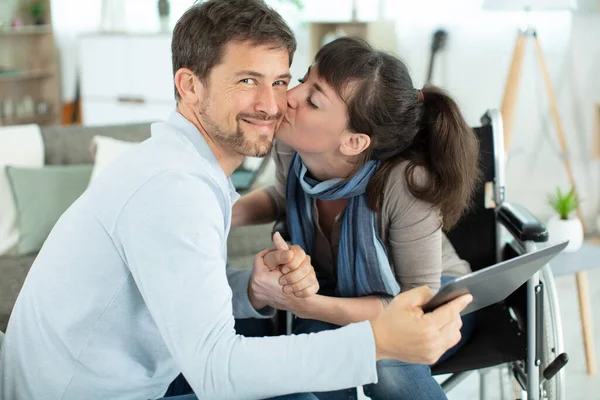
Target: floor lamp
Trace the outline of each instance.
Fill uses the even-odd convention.
[[[517,98],[527,41],[533,41],[539,68],[542,75],[549,103],[553,121],[558,137],[559,145],[564,156],[563,161],[565,170],[571,187],[577,192],[573,171],[567,155],[567,147],[556,98],[545,57],[536,31],[534,27],[519,30],[513,53],[501,107],[504,129],[504,143],[505,151],[508,152],[513,134],[514,116],[517,103]],[[586,270],[581,270],[576,273],[576,282],[578,293],[587,369],[588,375],[595,375],[596,369],[594,347],[587,274]],[[572,10],[577,7],[573,0],[485,0],[483,9],[511,11],[527,11]],[[577,206],[577,214],[582,224],[584,233],[587,231],[580,205]]]
[[[552,117],[557,133],[559,141],[559,145],[563,153],[566,154],[567,150],[566,142],[562,125],[560,118],[556,97],[550,77],[547,65],[535,28],[530,27],[524,30],[519,30],[508,77],[505,88],[501,109],[504,126],[504,141],[505,151],[509,150],[513,132],[514,117],[517,101],[517,96],[527,41],[533,39],[537,57],[547,93]],[[566,155],[563,159],[565,169],[570,185],[577,191],[572,168],[568,158]],[[579,204],[576,211],[583,226],[584,232],[587,232],[583,215]]]

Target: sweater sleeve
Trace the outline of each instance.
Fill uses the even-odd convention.
[[[255,310],[250,301],[248,295],[248,287],[252,269],[237,269],[229,266],[226,271],[228,283],[232,291],[232,296],[233,316],[238,319],[252,318],[263,319],[270,318],[275,315],[275,309],[268,306],[260,310]]]
[[[388,249],[391,253],[396,278],[400,284],[402,292],[420,286],[427,285],[435,292],[439,290],[442,272],[442,222],[440,210],[431,204],[416,198],[410,193],[405,176],[406,167],[408,163],[404,162],[395,167],[390,173],[384,193],[383,209],[388,218],[388,230],[387,235]],[[426,178],[426,172],[422,169],[416,169],[418,182]]]

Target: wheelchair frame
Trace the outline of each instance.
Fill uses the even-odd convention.
[[[543,383],[550,379],[557,379],[557,392],[551,400],[565,400],[565,375],[562,369],[568,360],[564,350],[561,319],[557,293],[552,272],[547,264],[541,271],[533,275],[526,284],[526,306],[527,310],[526,331],[527,354],[523,365],[520,361],[508,363],[509,369],[514,375],[522,390],[523,400],[542,400],[547,398]],[[495,173],[493,185],[493,198],[496,208],[496,212],[497,262],[502,261],[504,248],[508,244],[502,236],[502,225],[510,232],[513,239],[512,245],[518,247],[521,254],[537,250],[537,242],[545,242],[547,238],[547,232],[534,240],[521,241],[517,229],[507,223],[508,219],[499,217],[498,210],[507,210],[501,208],[505,204],[505,168],[504,155],[503,124],[500,112],[494,108],[487,111],[481,119],[482,125],[491,125],[493,138]],[[551,318],[551,327],[553,331],[553,350],[558,356],[544,371],[542,379],[540,379],[540,367],[545,346],[544,327],[544,287],[547,294],[548,311]],[[441,384],[444,391],[448,393],[475,370],[462,372],[454,373]],[[480,371],[480,399],[485,400],[485,372]],[[511,206],[507,204],[509,214],[513,219],[520,220],[519,210],[512,210]],[[501,364],[490,368],[505,368],[508,364]]]

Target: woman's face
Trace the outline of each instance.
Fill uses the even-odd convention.
[[[316,66],[308,69],[306,75],[297,86],[287,92],[287,100],[288,104],[287,113],[276,134],[276,138],[287,144],[300,153],[334,153],[339,149],[344,133],[348,132],[347,127],[348,121],[346,104],[328,84],[317,76]]]

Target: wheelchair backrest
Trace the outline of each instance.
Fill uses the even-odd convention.
[[[480,157],[479,164],[482,171],[482,180],[476,189],[476,193],[472,207],[465,214],[457,224],[447,235],[460,257],[470,263],[472,270],[478,270],[496,263],[498,259],[499,229],[496,221],[494,205],[503,201],[504,185],[502,181],[503,171],[499,171],[503,163],[497,161],[503,158],[503,149],[498,149],[502,140],[502,123],[496,124],[488,111],[482,119],[482,126],[474,128],[480,142]]]

